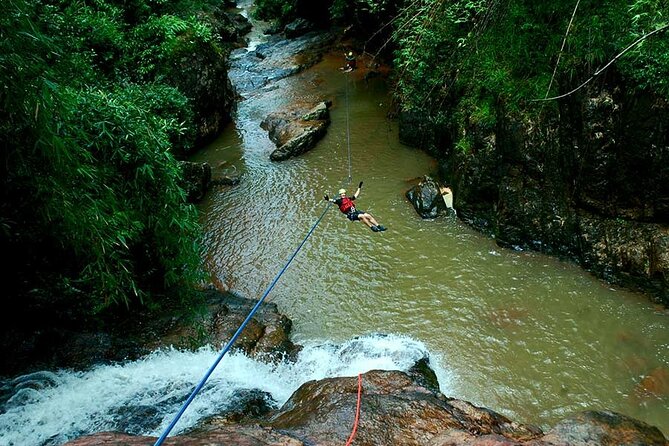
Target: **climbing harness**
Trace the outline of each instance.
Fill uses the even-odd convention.
[[[203,387],[209,377],[240,335],[260,306],[292,262],[328,211],[331,206],[326,206],[322,213],[287,262],[255,305],[232,337],[225,346],[214,363],[212,365],[181,408],[170,424],[154,444],[154,446],[160,446],[174,427],[192,401]]]
[[[362,379],[361,374],[358,374],[358,390],[357,395],[356,412],[355,416],[354,425],[351,434],[348,439],[345,446],[350,446],[355,436],[359,422],[360,409],[361,401]]]

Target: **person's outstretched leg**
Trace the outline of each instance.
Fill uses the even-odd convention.
[[[379,230],[376,224],[372,220],[374,219],[370,219],[370,215],[366,213],[364,214],[359,214],[358,219],[369,227],[372,231],[376,232],[380,231]]]
[[[366,214],[369,218],[373,226],[377,227],[378,231],[384,231],[387,229],[382,225],[380,225],[374,217],[370,214]]]

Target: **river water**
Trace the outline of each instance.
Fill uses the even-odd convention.
[[[506,250],[454,218],[420,219],[403,194],[422,175],[435,173],[436,162],[420,150],[399,144],[396,123],[386,117],[391,104],[386,83],[379,77],[364,81],[365,66],[349,75],[340,73],[341,54],[327,54],[321,62],[300,74],[269,83],[246,86],[233,123],[195,160],[207,160],[218,171],[242,174],[239,186],[213,189],[201,206],[205,231],[206,265],[217,286],[251,298],[260,298],[327,207],[320,197],[348,184],[350,152],[352,184],[365,180],[358,206],[374,214],[389,230],[374,234],[360,223],[349,222],[332,206],[268,297],[294,322],[293,340],[306,346],[295,363],[264,364],[234,353],[225,357],[171,434],[180,433],[234,403],[241,391],[256,388],[268,393],[278,407],[305,381],[332,376],[351,376],[373,369],[407,369],[417,359],[428,355],[444,394],[493,409],[516,420],[546,427],[579,410],[614,410],[642,420],[669,434],[669,314],[642,295],[608,286],[572,264],[534,253]],[[139,434],[160,435],[218,354],[207,346],[195,352],[163,350],[137,361],[97,367],[85,372],[47,371],[2,382],[2,394],[11,395],[0,411],[0,445],[58,445],[77,436],[109,429]],[[308,154],[278,164],[268,160],[273,146],[258,124],[270,113],[284,108],[296,100],[332,100],[332,123],[325,138]],[[252,32],[250,48],[262,43],[262,33]],[[236,75],[248,80],[249,73],[239,70]]]
[[[366,66],[348,75],[340,72],[341,54],[335,52],[305,72],[258,89],[245,91],[233,126],[197,158],[242,173],[240,186],[213,191],[202,206],[206,231],[207,265],[216,283],[245,296],[259,298],[318,219],[326,205],[320,200],[325,191],[332,195],[342,184],[348,184],[350,146],[351,192],[361,180],[365,181],[357,206],[372,213],[389,231],[374,234],[360,223],[349,222],[333,205],[268,298],[293,320],[295,342],[343,341],[373,333],[400,334],[424,343],[436,359],[442,375],[450,378],[441,384],[444,394],[484,405],[520,421],[546,426],[578,410],[609,409],[636,417],[669,432],[669,314],[643,296],[607,285],[575,266],[536,253],[506,250],[454,218],[420,219],[404,195],[418,176],[435,173],[436,163],[422,151],[398,143],[397,123],[386,118],[391,105],[386,83],[380,78],[365,80]],[[304,99],[332,99],[331,124],[326,137],[311,151],[301,157],[275,164],[267,157],[274,147],[259,124],[266,115]],[[655,383],[655,395],[643,391],[642,379],[647,387]]]

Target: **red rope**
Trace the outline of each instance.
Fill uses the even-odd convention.
[[[356,412],[354,424],[352,432],[345,446],[349,446],[351,445],[356,433],[359,421],[360,408],[361,400],[362,380],[361,373],[358,376],[358,392],[357,397]]]

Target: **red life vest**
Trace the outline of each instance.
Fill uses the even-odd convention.
[[[352,211],[355,211],[355,206],[352,200],[348,197],[343,197],[345,198],[340,199],[339,208],[341,212],[346,214]]]

